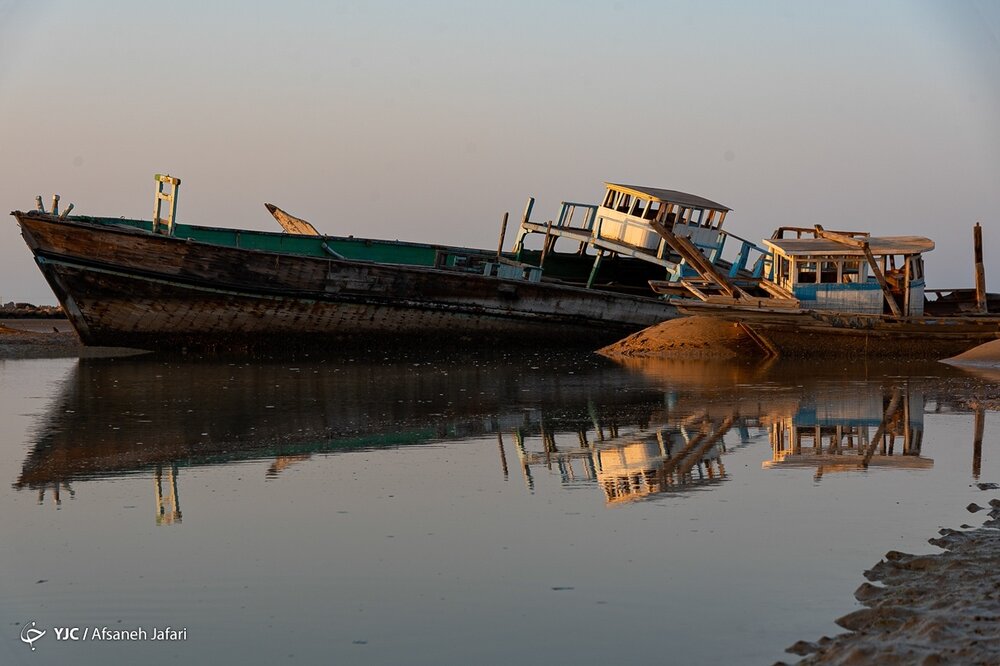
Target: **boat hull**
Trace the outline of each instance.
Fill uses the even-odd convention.
[[[154,234],[136,229],[69,220],[33,213],[15,213],[28,246],[83,342],[88,345],[127,346],[149,349],[196,347],[200,348],[385,346],[414,347],[431,343],[518,343],[528,345],[599,345],[676,315],[676,309],[662,301],[552,283],[502,279],[481,274],[428,267],[326,258],[225,246]]]
[[[1000,315],[892,318],[886,316],[825,312],[798,309],[785,311],[761,308],[731,306],[693,301],[674,301],[682,315],[710,316],[741,324],[750,329],[781,356],[809,358],[832,357],[918,359],[941,359],[948,358],[1000,337]]]

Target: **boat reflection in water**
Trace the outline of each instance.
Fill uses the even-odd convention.
[[[739,436],[739,447],[750,442],[751,420],[733,413],[717,419],[704,411],[672,415],[670,409],[664,408],[652,414],[646,427],[626,430],[612,426],[605,428],[596,420],[588,429],[580,428],[574,433],[562,433],[551,430],[514,430],[513,438],[523,476],[529,488],[533,490],[536,482],[531,468],[541,466],[557,472],[561,483],[568,486],[597,484],[603,491],[609,504],[616,504],[718,484],[727,477],[722,456],[734,446],[723,438],[735,426]],[[505,475],[507,470],[505,455],[503,461]],[[499,443],[503,452],[502,435]]]
[[[491,361],[349,362],[303,362],[293,366],[278,362],[167,361],[141,357],[128,359],[80,359],[42,423],[14,487],[37,491],[41,503],[48,493],[57,504],[76,495],[73,483],[136,474],[153,476],[157,524],[180,524],[179,480],[180,468],[270,460],[264,477],[278,480],[286,469],[317,456],[349,451],[419,446],[442,441],[496,438],[502,474],[522,477],[532,493],[541,482],[567,487],[599,487],[610,505],[713,488],[730,477],[725,457],[739,449],[769,440],[772,447],[764,468],[813,468],[817,478],[832,471],[883,468],[918,470],[931,468],[933,461],[921,455],[924,412],[966,410],[954,396],[960,371],[945,367],[865,368],[866,376],[852,376],[844,368],[782,363],[755,366],[697,361],[631,361],[617,366],[600,359],[504,358]],[[973,473],[977,475],[982,437],[982,415],[977,413]]]
[[[663,394],[625,370],[596,359],[558,359],[519,356],[493,359],[362,362],[228,362],[214,360],[180,361],[147,357],[79,360],[36,431],[35,442],[13,487],[37,491],[40,504],[49,496],[56,504],[76,496],[74,484],[90,480],[138,474],[154,476],[157,524],[173,524],[182,522],[178,491],[180,468],[271,460],[264,476],[275,480],[289,467],[310,460],[313,456],[351,451],[416,446],[442,441],[477,438],[504,431],[542,429],[549,418],[569,424],[597,422],[601,428],[624,429],[647,426],[651,414],[662,406]]]
[[[900,385],[884,386],[873,384],[860,384],[847,391],[842,387],[831,387],[804,397],[795,413],[775,419],[769,428],[773,459],[763,463],[765,468],[782,467],[814,467],[817,479],[830,472],[868,469],[873,466],[918,469],[927,469],[933,466],[933,460],[920,455],[924,429],[925,396],[921,386]]]

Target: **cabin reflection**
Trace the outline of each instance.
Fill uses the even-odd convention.
[[[764,468],[789,467],[814,467],[817,480],[827,473],[882,467],[914,469],[929,469],[934,461],[921,455],[924,427],[925,396],[922,389],[905,384],[885,387],[877,384],[859,383],[846,391],[841,387],[834,387],[829,391],[816,391],[804,397],[794,413],[775,418],[769,427],[772,460],[763,462]]]
[[[695,413],[654,414],[649,423],[624,428],[617,424],[603,424],[597,421],[572,433],[541,429],[536,431],[514,430],[512,437],[524,480],[530,490],[535,490],[535,476],[532,470],[540,467],[557,475],[563,486],[599,486],[608,504],[623,504],[669,493],[685,491],[716,484],[728,478],[722,456],[732,447],[723,437],[736,426],[740,446],[751,441],[750,427],[760,425],[733,412],[721,418],[702,411]],[[501,453],[506,475],[506,458],[500,438]]]

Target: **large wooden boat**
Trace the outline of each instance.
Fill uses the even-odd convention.
[[[729,208],[702,198],[674,191],[609,184],[603,206],[564,203],[558,223],[539,224],[529,219],[533,200],[529,200],[512,253],[428,244],[318,235],[310,225],[268,205],[287,232],[271,233],[175,223],[178,178],[157,175],[154,215],[152,221],[59,214],[56,198],[47,213],[39,200],[35,212],[14,212],[24,239],[84,344],[146,348],[340,346],[347,344],[413,347],[433,342],[485,344],[496,341],[533,345],[597,345],[677,315],[676,309],[648,286],[649,280],[678,281],[684,273],[683,261],[649,225],[662,222],[699,238],[703,250],[719,258],[725,236],[720,226]],[[748,272],[745,251],[741,261],[726,263],[726,270]],[[531,237],[542,239],[540,249],[529,249]],[[555,242],[572,247],[561,252]]]
[[[763,244],[769,249],[763,278],[725,293],[707,274],[699,280],[682,280],[682,284],[697,298],[671,299],[683,314],[717,317],[740,325],[769,355],[809,357],[879,357],[944,359],[1000,337],[1000,314],[989,310],[1000,305],[1000,296],[985,293],[981,260],[981,233],[977,224],[977,273],[980,277],[977,289],[926,290],[922,254],[935,248],[931,240],[920,237],[874,237],[862,232],[833,232],[822,229],[782,228]]]

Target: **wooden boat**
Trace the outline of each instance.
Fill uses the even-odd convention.
[[[723,318],[744,328],[768,355],[809,357],[842,356],[944,359],[1000,337],[1000,314],[989,314],[989,303],[996,305],[1000,297],[986,294],[982,280],[975,290],[925,290],[922,254],[933,249],[933,242],[923,237],[874,237],[862,232],[830,232],[817,225],[814,229],[782,228],[764,243],[768,250],[765,273],[758,282],[746,282],[724,293],[710,276],[681,281],[696,298],[671,300],[683,314]],[[981,277],[981,236],[977,226],[977,260]]]
[[[288,232],[272,233],[182,224],[175,222],[178,178],[157,175],[153,221],[59,214],[57,196],[47,213],[39,201],[35,212],[13,212],[38,265],[84,344],[153,349],[199,347],[264,347],[368,345],[414,346],[438,342],[514,342],[526,345],[598,345],[677,315],[676,309],[648,287],[650,279],[680,280],[683,260],[648,229],[650,222],[665,222],[701,239],[703,251],[720,253],[725,235],[720,228],[728,208],[705,199],[674,191],[608,184],[604,206],[564,203],[558,223],[541,225],[529,220],[533,199],[528,202],[513,253],[428,244],[318,235],[312,226],[268,205]],[[745,261],[725,264],[728,270],[747,272]],[[527,239],[543,237],[541,249],[529,249]],[[556,241],[573,246],[569,252],[556,249]]]

